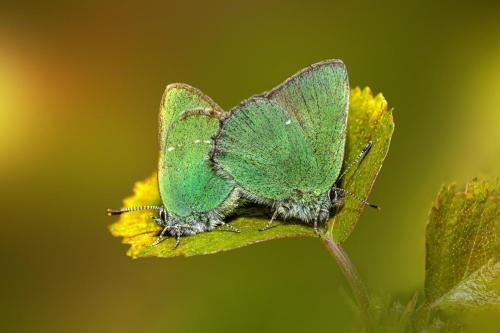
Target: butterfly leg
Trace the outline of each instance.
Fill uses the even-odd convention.
[[[179,246],[180,242],[181,233],[179,232],[177,232],[176,235],[176,241],[174,247],[173,245],[173,249],[175,249]]]
[[[260,229],[259,230],[259,231],[263,231],[267,230],[272,227],[272,224],[275,219],[276,219],[278,213],[278,209],[277,207],[273,214],[271,218],[268,222],[266,226]]]
[[[152,246],[156,246],[157,245],[161,242],[163,238],[166,233],[170,228],[171,227],[167,226],[163,228],[160,234],[157,238],[152,245]]]
[[[220,226],[225,226],[231,230],[232,231],[238,233],[240,233],[240,230],[239,229],[235,227],[230,224],[223,222],[221,222]]]
[[[320,218],[316,217],[314,220],[313,227],[314,231],[317,236],[320,236],[320,232],[318,228],[318,219]]]
[[[317,236],[320,236],[320,232],[318,226],[320,218],[321,208],[321,206],[318,206],[316,212],[316,216],[313,222],[313,227],[314,231]]]

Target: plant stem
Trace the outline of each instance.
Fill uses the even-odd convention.
[[[369,306],[370,304],[367,292],[354,266],[350,260],[347,254],[342,247],[331,239],[323,239],[325,245],[336,261],[339,267],[349,284],[355,299],[362,313],[366,331],[371,332],[372,331],[371,324]]]

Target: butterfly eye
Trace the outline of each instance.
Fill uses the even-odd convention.
[[[167,217],[167,214],[165,210],[163,210],[165,209],[161,210],[159,216],[160,214],[160,219],[164,221],[166,221]]]

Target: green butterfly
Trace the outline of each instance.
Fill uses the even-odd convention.
[[[328,60],[310,66],[299,72],[271,91],[248,99],[234,109],[222,119],[220,129],[215,138],[215,144],[211,154],[211,159],[220,174],[236,183],[244,196],[255,202],[268,205],[274,209],[274,213],[264,230],[270,227],[274,219],[279,215],[286,219],[293,218],[312,224],[318,233],[317,225],[328,219],[332,207],[339,204],[344,191],[336,185],[339,178],[343,162],[349,101],[349,86],[346,68],[341,60]],[[358,160],[364,157],[372,144],[368,144],[361,153]]]
[[[208,157],[212,147],[212,136],[219,130],[219,122],[218,117],[225,112],[207,96],[195,88],[185,84],[172,84],[167,86],[162,99],[159,122],[160,126],[159,135],[160,149],[158,171],[158,180],[160,195],[163,206],[144,206],[123,208],[118,210],[108,210],[109,214],[116,215],[127,212],[142,210],[157,210],[159,215],[152,218],[163,228],[153,246],[158,244],[164,235],[169,235],[177,238],[175,247],[179,246],[180,236],[191,235],[212,230],[217,226],[226,225],[223,218],[237,206],[238,194],[234,182],[223,178],[216,173],[208,164]],[[232,231],[239,232],[237,228],[227,225]]]

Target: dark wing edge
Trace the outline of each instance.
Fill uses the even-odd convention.
[[[184,83],[172,83],[167,85],[162,96],[159,109],[159,114],[158,118],[159,122],[158,141],[161,148],[161,138],[162,132],[166,129],[163,126],[163,115],[162,111],[165,103],[165,100],[169,92],[174,89],[181,89],[189,92],[194,95],[198,96],[217,112],[223,114],[226,112],[211,98],[200,90],[199,89]]]
[[[332,67],[341,67],[345,68],[345,65],[342,60],[338,59],[328,59],[308,66],[304,68],[284,81],[274,88],[267,92],[261,95],[265,97],[271,99],[273,98],[275,94],[279,93],[279,92],[287,87],[292,83],[302,78],[302,77],[319,68],[327,67],[331,66]]]
[[[217,103],[213,101],[213,99],[204,93],[199,89],[192,86],[188,84],[182,83],[172,83],[167,85],[162,96],[160,108],[164,105],[164,100],[168,92],[173,89],[183,89],[192,93],[193,94],[198,96],[205,101],[213,108],[217,111],[224,112],[224,111]]]

